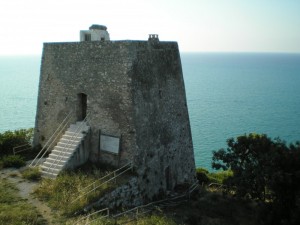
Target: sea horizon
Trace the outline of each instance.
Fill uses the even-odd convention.
[[[286,51],[180,51],[180,54],[296,54],[296,55],[300,54],[300,52]],[[40,53],[27,53],[15,54],[17,53],[11,54],[1,54],[0,52],[0,57],[16,57],[37,56],[41,57],[42,55],[42,49]],[[68,43],[67,41],[66,43]],[[180,46],[179,47],[180,49]]]
[[[279,137],[289,143],[300,140],[300,93],[298,86],[300,82],[300,53],[271,52],[181,52],[181,58],[192,133],[194,146],[195,158],[197,167],[211,168],[212,151],[222,148],[226,148],[226,139],[252,132],[266,134],[272,138]],[[30,55],[0,56],[0,103],[1,107],[0,118],[0,132],[24,128],[29,128],[34,126],[41,59],[42,54],[34,54]]]

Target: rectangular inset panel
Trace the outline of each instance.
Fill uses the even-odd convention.
[[[106,151],[115,154],[119,154],[119,152],[120,138],[106,135],[101,134],[100,137],[100,150]]]

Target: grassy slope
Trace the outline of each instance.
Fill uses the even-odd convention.
[[[138,221],[126,216],[118,219],[117,224],[133,224],[138,225],[159,224],[164,225],[183,224],[208,225],[212,224],[217,225],[247,225],[256,224],[257,213],[254,204],[248,201],[239,201],[230,196],[223,196],[222,192],[204,187],[198,193],[192,196],[192,198],[178,206],[165,208],[159,208],[155,211],[138,217]],[[53,209],[57,209],[59,214],[63,216],[56,224],[73,224],[81,217],[74,217],[74,211],[85,204],[88,199],[80,200],[84,202],[77,202],[75,208],[73,204],[70,204],[70,200],[77,196],[81,189],[94,180],[103,175],[97,170],[92,171],[64,173],[56,180],[51,180],[43,179],[40,183],[40,187],[36,193],[43,200]],[[0,187],[0,224],[44,224],[32,206],[28,205],[25,201],[18,197],[16,188],[5,180],[1,180]],[[90,224],[115,224],[115,221],[110,219],[102,219],[98,216],[97,220]],[[210,181],[215,181],[227,176],[229,174],[208,174],[204,172],[208,176]],[[91,199],[95,197],[93,192]]]
[[[5,224],[22,225],[26,224],[35,225],[44,224],[44,222],[38,214],[35,208],[26,202],[26,200],[22,200],[17,194],[18,191],[15,186],[4,179],[0,179],[0,224]]]

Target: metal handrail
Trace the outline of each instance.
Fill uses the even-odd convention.
[[[131,162],[129,162],[129,163],[111,172],[102,177],[96,181],[90,184],[83,189],[84,190],[93,185],[97,182],[101,181],[102,180],[107,177],[112,176],[110,175],[114,174],[120,170],[121,170],[130,165],[131,164],[133,163]]]
[[[116,175],[110,179],[102,183],[95,187],[91,190],[87,192],[83,195],[78,198],[80,198],[88,194],[93,191],[94,191],[99,188],[105,184],[109,183],[110,181],[114,180],[118,177],[125,173],[126,172],[132,168],[127,168],[127,169],[120,173],[121,174]],[[75,201],[74,199],[73,203]]]
[[[63,151],[66,149],[66,146],[70,146],[71,145],[70,142],[72,142],[77,138],[80,133],[81,129],[84,125],[84,122],[88,123],[87,122],[88,115],[87,115],[82,122],[82,124],[76,128],[76,129],[73,136],[71,136],[70,140],[69,138],[66,144],[64,144],[64,146],[62,150],[60,151],[59,155],[57,155],[54,161],[54,163],[53,161],[47,169],[47,173],[50,169],[54,169],[58,166],[58,164],[62,159],[65,156],[66,152],[67,151]],[[53,167],[54,164],[54,168]]]
[[[110,212],[109,208],[106,208],[99,210],[90,214],[89,214],[86,216],[78,220],[74,225],[75,225],[84,220],[89,218],[90,216],[106,211],[107,213],[106,215],[101,218],[104,218],[109,217],[110,213]],[[88,223],[85,224],[90,224],[92,222],[96,220],[93,220]]]
[[[49,150],[54,143],[65,128],[68,124],[71,118],[71,115],[73,111],[70,111],[69,113],[59,125],[58,127],[45,144],[44,146],[38,154],[30,164],[29,166],[32,167],[34,167],[38,165],[40,161],[45,155]],[[38,160],[38,157],[42,154],[42,155]],[[51,143],[50,144],[50,145],[47,144]],[[42,153],[44,151],[43,155]],[[37,163],[36,161],[37,159]]]
[[[118,169],[108,174],[96,181],[90,184],[82,190],[85,190],[92,186],[96,183],[112,175],[114,175],[113,177],[108,180],[101,183],[97,186],[95,187],[91,190],[85,192],[81,195],[79,196],[70,203],[74,203],[74,202],[99,188],[105,184],[106,184],[120,176],[133,168],[132,162],[131,162]],[[115,174],[119,171],[129,166],[130,164],[130,167],[123,171],[118,174]]]
[[[13,154],[16,155],[18,153],[26,151],[32,149],[32,148],[31,144],[27,143],[19,146],[14,147],[13,150]],[[20,150],[16,150],[20,148],[21,148],[23,149]],[[25,147],[27,148],[24,148]]]

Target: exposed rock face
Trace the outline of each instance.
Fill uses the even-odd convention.
[[[43,146],[69,112],[73,111],[72,122],[82,120],[83,115],[88,115],[88,122],[91,128],[90,149],[90,159],[95,162],[103,162],[120,166],[132,161],[138,176],[135,181],[143,201],[151,200],[154,196],[172,189],[178,184],[185,183],[192,183],[195,179],[195,165],[190,125],[180,58],[177,42],[161,42],[152,38],[147,41],[100,41],[69,43],[44,43],[39,91],[34,140],[35,145],[41,144]],[[100,135],[106,135],[120,141],[117,154],[113,154],[100,148]]]

